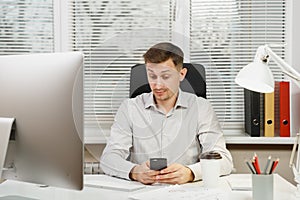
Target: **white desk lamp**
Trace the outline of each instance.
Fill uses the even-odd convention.
[[[242,68],[235,78],[235,82],[239,85],[249,90],[250,90],[262,93],[270,93],[274,91],[274,79],[271,71],[267,65],[270,57],[275,61],[280,68],[282,72],[290,77],[294,81],[296,85],[300,88],[300,73],[294,69],[281,58],[276,54],[275,54],[269,46],[265,45],[264,46],[260,46],[257,50],[255,58],[253,62]],[[297,190],[296,195],[300,198],[300,171],[299,167],[300,157],[300,151],[298,150],[296,162],[296,167],[294,164],[294,157],[296,150],[297,145],[299,145],[300,139],[300,133],[297,133],[290,160],[289,166],[293,169],[294,179],[297,183]]]

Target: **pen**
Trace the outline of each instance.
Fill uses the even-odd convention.
[[[271,161],[271,156],[269,156],[264,170],[264,174],[267,174],[267,171]]]
[[[252,165],[248,162],[250,161],[246,161],[247,166],[248,166],[252,173],[252,174],[256,174],[256,172]]]

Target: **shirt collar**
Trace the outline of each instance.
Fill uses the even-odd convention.
[[[177,100],[175,104],[175,108],[180,107],[188,108],[186,107],[188,107],[188,103],[186,95],[186,92],[184,92],[180,89],[179,88],[179,92]]]
[[[144,104],[145,108],[148,108],[152,106],[152,107],[156,107],[155,104],[154,99],[153,92],[149,92],[151,93],[147,93],[145,97],[145,106]]]
[[[184,92],[180,89],[179,88],[178,97],[174,107],[175,109],[179,107],[183,107],[187,108],[188,107],[188,103],[185,92]],[[145,101],[145,108],[147,108],[151,107],[151,106],[156,108],[155,102],[154,99],[153,92],[151,92],[147,94]]]

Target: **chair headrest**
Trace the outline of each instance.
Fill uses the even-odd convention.
[[[205,73],[205,69],[202,64],[198,64],[184,63],[182,67],[187,68],[187,73],[184,80],[180,83],[180,87],[182,91],[193,93],[201,97],[206,98],[206,86]],[[147,93],[151,92],[151,89],[148,82],[146,68],[145,69],[145,64],[137,64],[131,68],[130,81],[130,98],[133,98],[143,93]]]

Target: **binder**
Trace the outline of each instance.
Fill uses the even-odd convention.
[[[280,81],[279,84],[279,101],[280,127],[280,137],[290,137],[290,82],[286,81]]]
[[[275,135],[273,136],[279,137],[280,135],[280,113],[279,106],[280,108],[279,101],[279,83],[280,83],[279,81],[275,81],[275,86],[274,90],[275,94],[274,100],[275,98]]]
[[[274,104],[275,106],[274,99],[274,92],[270,93],[265,93],[264,104],[264,136],[267,137],[274,137],[274,133],[275,129],[274,125],[275,123],[274,117],[275,115],[275,110]]]
[[[244,89],[244,107],[245,127],[245,132],[251,136],[252,137],[259,137],[261,132],[260,129],[261,120],[260,113],[260,109],[261,105],[260,101],[261,101],[260,93],[248,90],[249,89]]]

